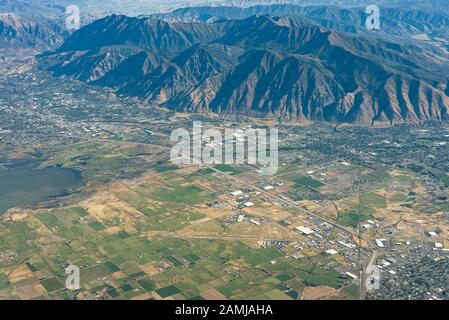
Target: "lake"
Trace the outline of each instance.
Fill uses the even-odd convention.
[[[0,163],[0,214],[4,213],[11,208],[35,204],[56,197],[66,195],[68,191],[81,185],[83,181],[80,175],[77,171],[61,168],[51,168],[37,169],[37,163],[24,163],[8,164]]]

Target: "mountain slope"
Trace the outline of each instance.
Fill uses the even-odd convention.
[[[311,23],[299,17],[251,16],[241,20],[227,20],[210,23],[174,23],[114,15],[97,21],[83,28],[69,37],[58,51],[40,57],[40,66],[59,75],[67,75],[93,84],[114,87],[119,93],[139,97],[148,104],[162,106],[181,111],[197,112],[210,111],[224,114],[274,117],[284,120],[322,120],[363,124],[413,122],[429,120],[448,120],[449,99],[448,94],[449,55],[432,47],[416,46],[408,42],[400,43],[387,41],[382,38],[336,32]]]
[[[243,19],[255,15],[286,16],[301,16],[331,30],[355,33],[366,33],[365,22],[367,16],[362,1],[359,7],[343,7],[328,5],[303,6],[307,3],[300,3],[302,6],[291,4],[283,4],[261,5],[249,7],[212,6],[181,8],[169,13],[162,13],[148,16],[153,19],[174,22],[211,22],[226,19]],[[406,2],[402,2],[402,5],[392,3],[380,5],[381,11],[381,33],[388,35],[397,35],[409,37],[425,33],[430,36],[446,38],[449,42],[449,13],[442,10],[436,11],[410,5]]]
[[[18,15],[10,13],[5,14],[0,14],[0,46],[11,48],[19,48],[28,47],[40,50],[54,49],[55,48],[62,44],[66,32],[57,24],[46,21],[37,21],[30,18],[24,18]]]

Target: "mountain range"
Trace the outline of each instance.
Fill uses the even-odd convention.
[[[367,31],[365,24],[367,15],[364,7],[345,7],[326,5],[316,6],[302,6],[287,4],[275,4],[271,5],[261,5],[250,7],[207,6],[199,7],[181,8],[169,13],[150,14],[149,18],[174,22],[212,22],[225,19],[243,19],[253,15],[288,16],[298,16],[332,30],[355,33],[362,33]],[[439,37],[449,41],[449,14],[445,13],[443,9],[437,12],[418,7],[409,8],[408,6],[391,5],[386,7],[380,7],[381,13],[381,32],[388,35],[409,36],[419,35],[424,33],[429,37]]]
[[[4,47],[9,49],[20,48],[30,48],[40,50],[47,50],[59,47],[63,42],[68,33],[68,32],[57,23],[50,21],[44,21],[31,18],[26,18],[13,13],[0,14],[0,48]]]
[[[223,114],[278,118],[285,121],[318,120],[364,124],[415,122],[430,120],[448,120],[449,96],[449,56],[447,50],[429,45],[416,45],[411,42],[390,41],[374,34],[354,34],[332,30],[298,16],[273,17],[266,15],[257,15],[238,20],[218,20],[212,23],[192,22],[170,22],[148,18],[135,18],[119,15],[112,15],[96,21],[71,35],[57,51],[40,56],[40,66],[51,71],[57,76],[68,76],[97,85],[112,87],[120,94],[136,96],[149,105],[156,105],[183,112],[214,112]]]

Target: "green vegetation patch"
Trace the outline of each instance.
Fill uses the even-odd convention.
[[[54,214],[48,213],[37,214],[37,218],[48,227],[51,228],[57,227],[61,226],[61,225],[58,219]]]
[[[235,175],[242,173],[246,171],[245,168],[244,168],[240,166],[234,166],[223,164],[219,164],[214,166],[217,170],[227,173],[231,173]]]
[[[141,271],[134,273],[129,276],[132,278],[138,278],[144,276],[145,276],[145,272]]]
[[[2,290],[8,288],[9,288],[9,283],[8,278],[5,274],[1,273],[0,274],[0,290]]]
[[[156,293],[160,295],[163,299],[164,298],[174,295],[178,293],[180,293],[180,291],[176,286],[172,285],[170,286],[156,290]]]
[[[297,291],[293,290],[288,290],[290,291],[286,292],[287,295],[291,297],[291,298],[296,300],[297,298],[298,300],[299,294]]]
[[[125,239],[131,236],[130,235],[130,234],[125,231],[121,231],[117,234],[120,239]]]
[[[372,172],[362,175],[362,179],[366,180],[369,182],[373,183],[377,183],[386,182],[390,177],[389,173],[387,168],[380,168]]]
[[[370,206],[380,208],[386,208],[387,204],[386,198],[383,196],[373,192],[369,193],[367,193],[360,196],[360,204],[364,206]]]
[[[427,169],[431,172],[433,176],[440,180],[445,186],[445,187],[449,187],[449,175],[445,172],[442,170],[435,168],[431,167],[427,167]]]
[[[194,185],[187,186],[173,185],[168,188],[164,188],[156,190],[152,193],[155,199],[163,202],[176,203],[176,204],[183,203],[189,205],[194,205],[201,202],[205,197],[205,192],[200,188]]]
[[[102,265],[95,265],[97,266],[90,267],[81,271],[81,279],[83,279],[83,282],[89,283],[89,282],[100,279],[109,275],[111,273]]]
[[[304,284],[311,286],[327,286],[332,287],[338,289],[342,287],[344,281],[340,273],[333,269],[329,269],[329,270],[317,267],[312,274],[308,275],[310,276],[304,280]]]
[[[349,297],[349,299],[353,300],[357,300],[359,297],[359,288],[358,286],[353,284],[345,288],[344,289],[345,292],[348,293]]]
[[[268,248],[267,248],[255,250],[250,250],[245,248],[240,250],[239,255],[252,266],[258,265],[280,257],[284,255],[283,253],[272,247]]]
[[[410,198],[405,194],[399,193],[397,193],[390,196],[390,201],[394,202],[395,203],[399,203],[409,201],[414,201],[414,198],[413,200]]]
[[[198,295],[193,297],[187,299],[187,300],[198,301],[205,300],[202,296]]]
[[[46,279],[42,281],[41,282],[41,283],[48,292],[53,292],[61,289],[65,287],[63,285],[58,279],[54,278],[49,278],[51,279]]]
[[[323,186],[325,185],[321,182],[310,177],[303,176],[294,180],[295,184],[295,188],[309,187],[310,188],[318,188]]]
[[[192,253],[190,254],[189,254],[183,257],[184,259],[190,263],[194,263],[200,260],[201,258],[196,255]]]
[[[136,282],[148,292],[151,292],[155,290],[156,286],[155,282],[153,280],[149,279],[141,279],[143,280],[139,280]]]
[[[107,228],[101,223],[97,221],[93,221],[95,222],[92,222],[88,224],[90,227],[96,231],[101,231]]]
[[[116,289],[112,288],[110,289],[108,289],[107,292],[108,295],[113,298],[118,297],[120,295]]]
[[[217,290],[227,297],[231,297],[244,291],[248,286],[245,280],[240,278],[238,278],[231,281],[230,282],[218,287]]]
[[[81,217],[84,217],[89,215],[89,214],[84,208],[78,207],[74,207],[76,208],[72,208],[71,211],[75,212],[77,214]]]
[[[121,270],[117,265],[116,266],[113,262],[109,261],[103,264],[107,270],[108,269],[110,272],[114,273],[119,271]]]
[[[344,213],[338,217],[337,222],[340,224],[348,226],[357,227],[360,223],[364,221],[369,220],[373,217],[371,214],[366,214],[359,211],[358,211],[353,210],[348,212]]]
[[[289,274],[286,273],[276,276],[277,279],[283,282],[287,281],[288,280],[292,279],[292,276]]]
[[[125,284],[121,286],[120,289],[125,292],[128,292],[133,290],[133,287],[129,284]]]
[[[175,170],[180,169],[177,166],[173,165],[160,165],[153,168],[153,169],[159,173],[161,173]]]
[[[203,174],[211,174],[215,172],[213,169],[209,168],[203,168],[199,171]]]
[[[26,262],[27,267],[33,272],[35,272],[39,270],[39,268],[29,262]]]
[[[184,265],[177,259],[176,258],[176,257],[171,256],[167,256],[166,259],[170,261],[175,267],[178,267]]]

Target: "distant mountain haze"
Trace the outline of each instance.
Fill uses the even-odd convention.
[[[344,8],[360,8],[364,9],[367,5],[375,4],[381,7],[382,10],[386,8],[401,9],[412,9],[441,14],[442,13],[449,14],[449,8],[447,5],[447,0],[376,0],[373,4],[373,0],[110,0],[106,1],[102,0],[0,0],[0,13],[15,13],[21,16],[57,19],[63,18],[65,12],[65,8],[70,5],[77,5],[83,15],[96,18],[101,18],[111,14],[122,14],[130,16],[148,15],[163,12],[170,12],[176,9],[205,6],[214,8],[227,7],[234,7],[247,8],[256,6],[281,5],[279,4],[298,5],[305,7],[322,6],[336,6]]]
[[[170,13],[163,13],[151,15],[148,17],[158,20],[164,20],[172,22],[180,21],[187,22],[213,22],[222,19],[243,19],[253,15],[290,16],[294,15],[301,16],[325,27],[334,30],[355,33],[361,33],[366,32],[365,21],[367,16],[365,11],[365,7],[350,7],[346,8],[337,6],[326,5],[318,6],[302,6],[286,4],[279,5],[275,4],[273,5],[262,5],[250,7],[213,7],[209,6],[178,9]],[[449,39],[449,15],[442,12],[448,8],[441,11],[426,10],[419,7],[399,6],[391,6],[383,7],[379,4],[381,11],[381,29],[382,33],[394,35],[409,36],[426,33],[430,36],[434,36]]]
[[[47,50],[57,48],[63,43],[64,39],[68,34],[59,24],[48,21],[35,20],[31,18],[25,18],[13,13],[4,14],[0,13],[0,47],[15,48],[31,48],[41,50]]]

